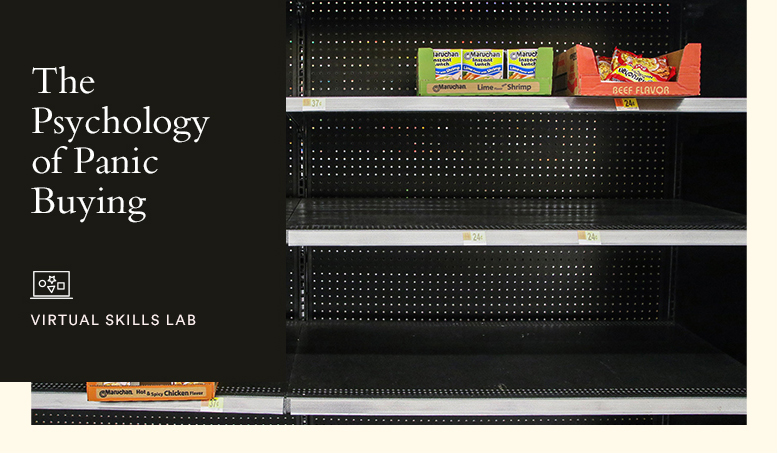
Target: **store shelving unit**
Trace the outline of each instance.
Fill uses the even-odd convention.
[[[415,97],[415,50],[419,47],[510,47],[516,45],[552,46],[558,53],[579,42],[604,55],[617,44],[650,55],[678,49],[728,17],[715,2],[332,2],[290,2],[290,52],[286,107],[290,130],[290,197],[296,204],[287,222],[287,243],[299,257],[302,293],[294,319],[302,326],[289,385],[288,411],[315,420],[390,423],[390,416],[434,420],[479,415],[519,417],[644,416],[669,424],[685,413],[684,423],[746,413],[745,327],[739,314],[745,310],[744,255],[746,242],[744,126],[717,141],[702,139],[708,126],[720,132],[745,123],[746,98],[728,82],[705,79],[706,62],[725,42],[703,35],[703,96],[690,98],[639,98],[639,112],[617,112],[613,98],[557,97]],[[728,334],[717,337],[706,327],[727,316]],[[599,233],[596,245],[579,239],[582,230]],[[719,279],[716,264],[733,271],[732,279]],[[479,233],[479,242],[466,241],[467,233]]]
[[[744,45],[745,3],[709,0],[653,2],[589,1],[329,1],[289,0],[287,19],[288,58],[286,103],[288,172],[286,205],[289,289],[287,308],[288,381],[276,389],[222,387],[226,417],[251,416],[245,423],[462,423],[619,424],[744,423],[746,411],[745,278],[746,221],[745,202],[745,74],[715,70],[723,57],[743,60],[726,67],[745,67]],[[558,53],[580,42],[604,56],[616,45],[651,56],[681,48],[687,42],[702,42],[702,97],[682,98],[639,98],[639,112],[617,112],[612,98],[556,97],[416,97],[414,56],[418,47],[477,47],[550,46]],[[34,387],[33,419],[58,410],[78,409],[81,414],[156,411],[151,406],[111,407],[68,400],[52,405],[57,390]],[[581,242],[580,231],[597,231],[600,243]],[[480,244],[463,240],[467,232],[485,234]],[[186,412],[183,408],[161,405],[159,410]],[[197,423],[226,423],[230,421],[197,419]]]
[[[415,199],[349,198],[345,199],[302,199],[288,220],[287,244],[293,246],[461,246],[469,244],[463,238],[463,233],[472,230],[480,231],[485,235],[481,245],[519,246],[526,245],[579,245],[578,231],[597,230],[600,234],[600,245],[746,245],[746,216],[681,200],[636,200],[474,199]]]
[[[615,102],[611,98],[553,97],[542,96],[532,97],[454,97],[431,97],[387,96],[361,97],[346,96],[316,98],[324,104],[320,107],[303,107],[303,98],[286,98],[286,112],[291,113],[320,111],[335,112],[577,112],[581,113],[616,112]],[[746,98],[647,98],[639,100],[640,112],[697,113],[746,113]]]

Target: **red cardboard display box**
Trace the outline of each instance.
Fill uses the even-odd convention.
[[[208,400],[214,398],[217,382],[87,382],[87,401],[149,401],[172,400]]]
[[[554,95],[561,95],[604,96],[617,97],[694,96],[700,94],[700,71],[701,43],[690,43],[680,50],[667,54],[668,64],[675,67],[677,73],[671,81],[665,82],[605,82],[601,81],[595,56],[592,49],[582,45],[578,45],[555,57],[554,66]]]

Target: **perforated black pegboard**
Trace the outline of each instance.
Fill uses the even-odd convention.
[[[86,382],[58,382],[54,383],[42,382],[31,382],[31,391],[52,392],[86,392]]]
[[[414,95],[416,87],[416,56],[418,47],[449,48],[471,48],[552,47],[558,53],[579,43],[593,48],[597,55],[611,55],[615,46],[635,52],[653,56],[680,49],[681,3],[676,1],[636,2],[481,1],[329,1],[303,1],[306,53],[305,62],[306,96]]]
[[[291,425],[296,424],[299,417],[276,415],[239,414],[219,413],[166,412],[148,411],[66,410],[32,409],[31,414],[31,424],[36,425]]]
[[[301,59],[301,50],[298,38],[300,30],[298,26],[298,19],[299,15],[297,2],[292,0],[287,0],[286,15],[286,45],[287,67],[286,73],[287,97],[299,96],[301,93],[301,84],[299,79]]]
[[[302,153],[302,144],[299,137],[300,129],[291,117],[287,117],[286,141],[287,143],[287,166],[286,189],[286,197],[294,197],[298,196],[298,189],[300,184],[299,175],[300,157]]]
[[[479,425],[521,425],[525,424],[538,425],[648,425],[661,424],[662,416],[548,416],[544,417],[494,416],[451,416],[447,417],[395,416],[376,416],[368,417],[346,416],[313,416],[309,418],[308,423],[314,425],[385,425],[389,424],[402,425],[435,425],[456,424]]]
[[[397,247],[372,248],[368,247],[314,247],[311,251],[312,280],[309,291],[310,320],[487,321],[648,321],[667,320],[670,262],[669,247],[611,247],[593,248],[571,247],[433,247],[429,248]]]
[[[675,120],[664,114],[630,115],[537,113],[434,113],[380,114],[331,113],[324,115],[311,115],[308,137],[310,155],[309,196],[531,197],[666,198],[672,198]]]
[[[294,320],[296,311],[297,289],[298,285],[299,285],[297,277],[297,267],[296,248],[291,247],[287,247],[286,264],[287,282],[287,293],[286,316],[286,320]]]

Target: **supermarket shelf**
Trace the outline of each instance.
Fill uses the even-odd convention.
[[[352,416],[367,415],[377,416],[392,415],[449,416],[476,416],[486,414],[490,416],[524,416],[635,415],[697,415],[746,414],[746,398],[738,398],[558,398],[485,398],[473,399],[451,398],[442,399],[414,398],[399,399],[395,398],[292,398],[290,400],[291,415],[348,415]]]
[[[139,402],[101,402],[87,401],[85,392],[46,392],[32,391],[31,396],[31,409],[70,410],[95,410],[118,411],[127,410],[173,412],[201,412],[201,401],[161,401]],[[283,414],[284,396],[245,396],[227,395],[222,397],[224,405],[223,413],[268,414]]]
[[[303,328],[291,378],[288,404],[292,415],[565,415],[746,414],[746,367],[680,327],[669,323],[498,323],[338,322],[307,322]]]
[[[316,111],[321,112],[475,112],[481,111],[488,112],[617,112],[613,98],[589,97],[542,96],[480,97],[461,96],[439,97],[415,96],[397,96],[343,97],[327,97],[315,98],[324,101],[324,105],[317,110],[310,110],[303,107],[303,98],[286,98],[286,112]],[[746,113],[746,98],[638,98],[639,112],[715,113]]]
[[[486,234],[480,245],[510,246],[579,245],[578,231],[600,231],[600,245],[746,245],[746,216],[739,214],[679,200],[547,200],[525,199],[302,199],[287,223],[287,243],[291,246],[367,246],[404,245],[449,246],[464,245],[463,232],[480,230]]]
[[[287,245],[292,246],[449,246],[464,245],[462,230],[323,230],[315,231],[297,230],[287,230]],[[676,230],[619,230],[615,231],[600,231],[601,245],[662,246],[694,245],[729,246],[746,245],[746,235],[744,231]],[[483,230],[487,240],[480,245],[503,246],[563,246],[580,245],[576,231],[545,230],[522,231]]]

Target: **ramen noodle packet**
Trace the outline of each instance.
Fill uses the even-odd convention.
[[[435,80],[460,80],[462,77],[462,49],[433,49],[433,59],[435,67]]]
[[[605,81],[611,72],[611,57],[598,56],[596,57],[601,81]]]
[[[507,61],[507,79],[518,79],[535,78],[535,70],[538,52],[538,49],[506,49]]]
[[[463,49],[462,80],[493,79],[499,79],[503,78],[503,49]]]
[[[666,57],[648,58],[626,51],[615,48],[611,63],[611,73],[607,76],[606,80],[618,80],[628,82],[665,82],[671,79],[675,75],[676,69],[668,64]]]

